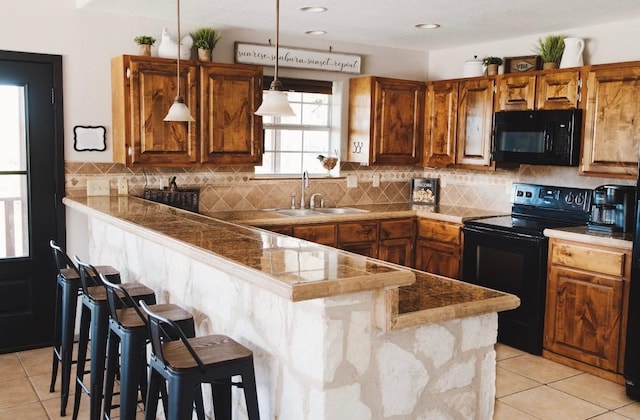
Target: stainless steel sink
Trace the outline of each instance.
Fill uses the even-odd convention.
[[[331,214],[345,214],[364,213],[369,212],[366,210],[347,207],[337,207],[335,208],[316,208],[313,210],[320,213]]]
[[[279,214],[290,216],[297,216],[295,217],[306,216],[318,215],[320,214],[314,211],[315,210],[305,209],[278,209],[274,211]]]
[[[365,210],[347,207],[338,207],[336,208],[326,208],[304,209],[280,209],[272,210],[276,213],[283,215],[296,217],[309,216],[315,216],[332,214],[335,215],[341,215],[359,213],[364,213],[369,211]]]

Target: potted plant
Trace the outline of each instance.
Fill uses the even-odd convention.
[[[198,56],[199,60],[204,61],[211,61],[211,57],[212,51],[217,43],[222,37],[222,33],[211,28],[200,28],[190,34],[194,41],[194,45],[198,48]]]
[[[503,62],[502,58],[498,57],[488,56],[489,57],[485,57],[482,61],[483,65],[485,65],[487,69],[487,75],[494,75],[498,74],[498,66],[503,64]]]
[[[544,38],[539,38],[535,46],[534,51],[541,56],[543,63],[543,69],[552,69],[557,68],[562,56],[564,49],[564,37],[561,35],[550,35]]]
[[[151,56],[151,46],[155,43],[156,39],[154,37],[145,35],[141,35],[134,38],[134,42],[140,46],[140,55]]]

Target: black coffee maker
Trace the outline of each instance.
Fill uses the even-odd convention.
[[[592,201],[590,220],[588,224],[588,229],[591,230],[607,232],[619,232],[630,233],[634,231],[635,217],[635,186],[623,185],[603,185],[594,189]]]

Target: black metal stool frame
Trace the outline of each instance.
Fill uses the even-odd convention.
[[[146,404],[147,377],[146,345],[149,341],[149,333],[147,317],[140,309],[135,301],[124,287],[110,282],[104,275],[99,276],[106,288],[108,302],[110,314],[107,359],[107,366],[104,403],[104,420],[110,419],[112,404],[113,391],[118,363],[118,343],[121,348],[120,361],[121,365],[120,396],[120,419],[134,419],[138,401],[137,396],[138,387]],[[170,311],[178,311],[177,318],[172,318],[184,331],[186,335],[191,337],[195,336],[194,318],[180,307],[170,304],[151,305],[156,310],[165,312]],[[137,323],[128,325],[119,318],[121,314],[131,313],[135,312],[139,318]],[[201,392],[200,398],[195,400],[199,419],[205,418]],[[178,338],[165,335],[164,340],[173,340]]]
[[[73,420],[77,420],[79,412],[81,397],[83,392],[89,395],[90,401],[90,420],[99,420],[101,413],[105,368],[106,348],[108,333],[108,310],[105,288],[98,276],[98,272],[94,266],[80,261],[76,255],[75,260],[78,264],[83,290],[77,368],[73,415]],[[91,343],[90,359],[91,363],[89,389],[84,383],[84,379],[87,348],[89,339]],[[151,304],[156,304],[155,293],[150,289],[142,287],[148,291],[144,291],[137,297]],[[95,299],[97,289],[104,293],[104,298]],[[144,286],[139,284],[129,283],[128,286]]]
[[[156,415],[158,394],[168,381],[168,409],[166,413],[168,420],[181,420],[189,417],[193,390],[203,383],[210,383],[212,387],[212,395],[214,402],[214,415],[217,420],[231,420],[231,385],[243,388],[249,420],[259,420],[259,413],[252,351],[248,349],[226,336],[214,335],[189,339],[176,323],[151,311],[145,303],[140,300],[140,306],[148,316],[152,349],[145,415],[145,420],[154,420]],[[163,350],[163,344],[162,330],[179,337],[181,343],[195,363],[195,366],[175,367],[169,364]],[[205,363],[191,343],[201,343],[210,350],[229,345],[239,350],[239,357],[229,357],[217,363]],[[241,383],[231,383],[231,377],[239,375],[243,378]]]

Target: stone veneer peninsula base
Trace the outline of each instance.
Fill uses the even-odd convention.
[[[132,202],[107,197],[103,200],[65,200],[72,218],[88,216],[90,262],[97,264],[109,264],[119,268],[124,281],[139,281],[154,289],[159,301],[176,303],[194,314],[198,335],[217,333],[227,334],[254,351],[261,419],[293,420],[446,419],[492,419],[495,391],[495,345],[497,330],[496,311],[425,325],[418,325],[387,331],[376,327],[376,313],[384,288],[357,291],[296,301],[267,283],[264,273],[213,253],[169,232],[167,226],[178,222],[184,213],[172,210],[175,220],[164,216],[156,231],[144,221],[157,219],[139,209],[162,209],[166,206],[154,204],[130,206]],[[331,271],[331,260],[348,256],[355,265],[382,262],[256,229],[227,224],[230,230],[243,237],[245,231],[263,238],[263,249],[259,251],[261,267],[297,264],[300,273],[314,264],[320,264],[308,272]],[[242,390],[234,390],[234,419],[246,418]],[[203,226],[195,235],[205,233],[208,225],[219,221],[190,213],[180,225],[195,220]],[[301,263],[302,250],[316,256]],[[283,247],[286,252],[271,252],[277,247]],[[509,303],[510,308],[517,306],[517,298]],[[211,236],[205,241],[216,242],[218,238]],[[292,242],[299,251],[292,252]],[[229,241],[221,233],[220,240]],[[287,275],[278,280],[286,282]]]

